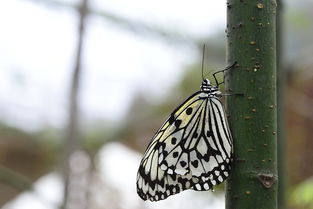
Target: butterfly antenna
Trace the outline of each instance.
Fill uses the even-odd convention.
[[[203,50],[202,63],[201,67],[202,69],[202,80],[204,80],[204,70],[203,72],[204,68],[204,64],[205,50],[205,43],[203,46]]]

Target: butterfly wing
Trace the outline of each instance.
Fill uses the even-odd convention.
[[[230,164],[232,160],[232,154],[233,150],[232,139],[231,134],[229,130],[223,107],[219,99],[215,97],[212,97],[207,100],[206,111],[205,115],[203,118],[201,137],[196,139],[197,146],[190,152],[191,170],[192,174],[200,178],[199,183],[195,184],[192,189],[201,191],[206,190],[212,189],[214,185],[216,185],[224,181],[228,177],[230,170]],[[199,167],[195,167],[196,164]]]
[[[186,100],[183,104],[176,108],[170,116],[154,136],[147,149],[141,162],[137,176],[137,191],[140,197],[145,200],[157,201],[187,189],[202,190],[209,190],[215,185],[225,180],[228,175],[231,158],[232,146],[231,138],[224,112],[221,103],[217,98],[208,97],[208,94],[200,91],[194,94]]]

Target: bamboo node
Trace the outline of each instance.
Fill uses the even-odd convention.
[[[262,184],[265,188],[271,188],[272,186],[275,182],[275,180],[274,175],[270,174],[260,174],[259,173],[258,178]]]

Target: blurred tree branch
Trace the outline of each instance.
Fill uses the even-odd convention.
[[[136,34],[145,35],[149,35],[154,37],[161,38],[171,43],[184,44],[194,44],[202,41],[195,38],[185,34],[183,35],[174,31],[170,31],[169,29],[165,29],[159,26],[151,26],[151,24],[145,23],[140,21],[132,20],[114,14],[107,11],[98,10],[90,8],[87,9],[87,14],[95,15],[121,27],[123,29],[125,29]],[[72,9],[79,11],[80,7],[79,5],[58,0],[27,0],[45,5],[63,8]]]
[[[16,189],[23,191],[32,189],[32,181],[25,176],[17,172],[5,167],[1,165],[0,166],[0,183],[6,184],[11,186]]]
[[[68,208],[71,190],[70,192],[71,177],[72,171],[71,173],[70,159],[74,152],[81,148],[81,143],[79,127],[79,104],[78,99],[80,83],[81,72],[82,68],[81,66],[83,45],[84,43],[85,27],[85,23],[88,12],[88,0],[82,0],[79,8],[80,18],[78,30],[78,40],[76,54],[76,61],[72,76],[71,87],[69,96],[68,119],[67,137],[65,141],[64,148],[64,166],[63,170],[64,174],[64,194],[63,199],[62,208]]]

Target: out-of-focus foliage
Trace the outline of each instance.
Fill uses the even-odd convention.
[[[289,83],[287,91],[287,128],[287,157],[288,179],[290,185],[294,185],[300,183],[305,179],[310,178],[313,174],[313,167],[309,165],[313,158],[313,152],[312,154],[313,146],[312,136],[313,120],[312,108],[313,102],[313,95],[312,76],[311,78],[307,76],[308,71],[299,71],[290,78]],[[305,73],[308,79],[303,79]]]
[[[82,127],[83,133],[83,143],[82,145],[84,150],[92,157],[96,156],[95,155],[104,144],[110,141],[115,141],[119,139],[116,136],[117,129],[119,125],[111,121],[105,120],[95,120],[85,125],[83,129]]]
[[[63,155],[60,154],[63,148],[62,145],[62,141],[64,137],[64,131],[51,128],[46,128],[38,132],[33,133],[29,133],[19,129],[1,124],[0,125],[0,205],[2,205],[21,192],[27,190],[32,189],[32,183],[42,176],[54,170],[59,170]],[[112,124],[107,121],[98,121],[97,123],[93,123],[92,127],[84,128],[84,136],[83,147],[92,159],[105,142],[114,140],[114,127],[107,128],[100,124]]]
[[[0,127],[0,166],[1,164],[0,173],[0,205],[6,202],[15,195],[23,190],[31,188],[31,183],[51,170],[55,163],[56,157],[55,146],[47,140],[41,140],[40,138],[41,134],[30,134],[18,129],[1,124]]]
[[[301,183],[294,188],[296,189],[293,189],[290,200],[290,204],[291,206],[303,209],[313,209],[313,177],[311,177],[311,178]]]

